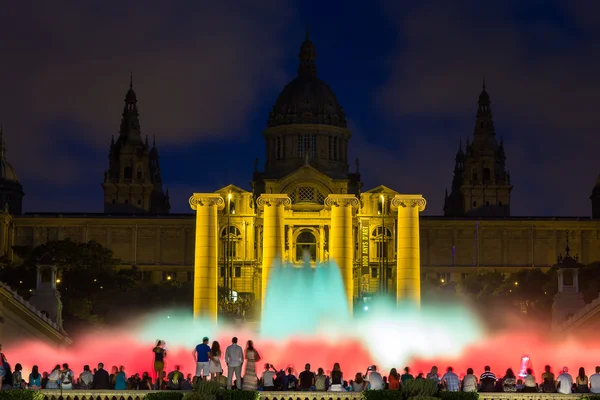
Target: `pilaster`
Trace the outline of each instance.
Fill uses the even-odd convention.
[[[359,200],[354,195],[346,194],[331,194],[325,200],[325,205],[331,208],[331,224],[329,232],[329,251],[330,257],[339,267],[347,299],[348,306],[351,316],[353,307],[353,253],[354,249],[353,242],[352,225],[353,209],[358,208],[359,204]]]
[[[426,208],[426,200],[420,195],[397,195],[391,200],[392,209],[397,209],[398,213],[397,242],[397,272],[396,297],[398,305],[404,302],[409,302],[419,307],[420,305],[420,259],[419,214]]]
[[[264,306],[269,279],[273,268],[283,263],[284,245],[284,208],[291,206],[291,201],[287,194],[263,194],[257,200],[258,207],[263,210],[263,244],[262,248],[263,254],[262,260],[261,297],[262,310],[264,310]]]
[[[208,194],[194,193],[189,200],[190,207],[197,212],[196,221],[195,246],[194,269],[194,318],[204,317],[216,323],[218,311],[218,249],[218,210],[223,209],[225,204],[224,200],[220,195],[212,193]]]

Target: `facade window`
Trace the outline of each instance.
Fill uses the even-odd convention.
[[[139,205],[141,205],[142,201],[140,200],[138,200],[137,203]]]
[[[187,281],[190,282],[193,280],[193,272],[189,271],[187,273]]]
[[[483,173],[483,179],[485,182],[489,182],[491,179],[491,172],[489,168],[484,168]]]
[[[236,278],[240,278],[241,276],[241,267],[235,267],[234,272],[234,277]]]
[[[116,200],[114,198],[112,201],[112,204],[116,204]]]
[[[131,166],[126,166],[124,169],[124,179],[132,179],[132,170]]]
[[[497,204],[500,206],[504,205],[503,204],[501,201]]]
[[[298,135],[297,146],[298,157],[301,158],[306,155],[308,155],[312,158],[316,158],[316,139],[317,141],[316,135],[306,134],[302,135]]]
[[[333,149],[332,145],[333,141],[333,137],[332,136],[328,136],[328,158],[329,160],[333,160]]]
[[[489,201],[486,201],[485,205],[487,206],[491,206],[490,205]]]
[[[372,231],[372,237],[376,244],[376,258],[388,258],[388,247],[392,237],[391,232],[388,228],[384,228],[381,225]]]
[[[472,204],[474,208],[475,207],[477,206],[477,202],[475,201],[474,200]]]
[[[317,189],[310,187],[299,187],[288,194],[293,204],[302,203],[310,203],[323,204],[326,196]]]
[[[333,139],[333,160],[337,160],[338,144],[338,139],[339,138],[335,137]]]
[[[142,177],[142,172],[141,168],[138,168],[137,173],[137,179],[140,179],[141,181]]]
[[[129,204],[129,200],[127,198],[124,202],[124,204]]]
[[[220,278],[225,277],[226,273],[226,268],[224,267],[220,267],[219,270],[219,276],[222,277]]]
[[[377,278],[378,276],[378,269],[376,267],[372,267],[374,268],[371,268],[371,277],[373,278]]]
[[[241,235],[240,231],[236,226],[232,226],[222,228],[221,236],[223,244],[223,258],[233,258],[237,257],[237,249],[238,243],[241,239]]]
[[[275,141],[276,153],[276,158],[279,159],[284,159],[285,157],[285,138],[283,137],[277,137]]]
[[[316,239],[314,235],[309,231],[302,231],[298,236],[296,240],[296,261],[302,261],[307,258],[311,261],[316,261]]]

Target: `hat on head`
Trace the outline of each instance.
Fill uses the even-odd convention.
[[[209,339],[209,338],[205,336],[202,341],[208,341]]]

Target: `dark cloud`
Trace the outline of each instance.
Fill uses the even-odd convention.
[[[426,114],[431,118],[442,117],[471,123],[461,136],[471,135],[482,76],[486,76],[498,134],[504,137],[507,151],[507,161],[513,180],[512,210],[514,215],[533,215],[547,213],[558,215],[590,215],[589,195],[600,168],[597,158],[600,142],[597,127],[600,123],[596,97],[600,84],[596,77],[600,62],[596,48],[600,36],[597,13],[588,6],[586,12],[568,3],[553,8],[548,2],[471,2],[465,3],[429,2],[424,6],[406,10],[390,9],[389,15],[397,23],[399,38],[398,50],[391,60],[391,74],[378,93],[381,99],[380,105],[390,119],[400,125],[410,116]],[[459,137],[455,132],[437,128],[418,134],[427,145],[416,144],[415,150],[404,159],[396,159],[394,166],[404,169],[428,159],[445,165],[453,160]],[[453,170],[449,168],[439,174],[430,174],[427,185],[439,188],[433,201],[440,212],[442,188],[450,186]],[[454,143],[448,147],[439,143]]]
[[[112,134],[117,134],[124,95],[127,89],[130,71],[134,72],[134,84],[138,95],[142,130],[148,135],[157,134],[159,142],[181,145],[201,139],[208,140],[241,135],[258,102],[262,90],[273,85],[282,86],[285,80],[281,66],[285,53],[281,35],[293,13],[286,4],[274,1],[256,2],[180,2],[108,3],[100,1],[73,2],[23,2],[4,5],[0,27],[0,51],[3,56],[0,66],[0,120],[4,125],[10,160],[16,165],[21,177],[48,180],[61,184],[76,182],[85,174],[95,173],[99,181],[105,164],[93,167],[73,156],[72,148],[64,148],[62,141],[73,141],[105,154]],[[60,132],[49,127],[54,120],[70,119],[78,128]]]

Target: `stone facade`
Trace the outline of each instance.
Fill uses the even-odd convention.
[[[214,192],[224,200],[224,207],[217,211],[217,251],[216,259],[218,282],[240,293],[252,293],[259,299],[263,290],[263,264],[264,222],[258,199],[263,195],[286,195],[290,202],[283,213],[283,261],[300,264],[305,253],[313,263],[329,260],[331,214],[324,200],[331,195],[353,195],[359,204],[351,213],[353,298],[384,289],[397,290],[398,214],[392,208],[391,200],[400,193],[383,186],[363,191],[358,160],[355,171],[349,172],[347,149],[351,136],[343,110],[330,87],[317,76],[315,46],[307,37],[301,47],[298,75],[282,92],[275,104],[264,133],[267,157],[263,172],[256,164],[250,191],[231,185]],[[421,278],[428,277],[446,281],[463,279],[465,275],[485,270],[512,272],[524,268],[550,268],[565,247],[565,232],[570,231],[570,247],[584,265],[600,260],[600,219],[510,217],[510,177],[507,171],[503,143],[497,140],[492,118],[489,93],[484,88],[480,95],[473,140],[457,153],[452,191],[446,198],[445,216],[421,216],[419,221]],[[0,212],[0,254],[14,260],[12,245],[36,246],[49,241],[68,238],[78,241],[94,240],[111,249],[124,266],[138,266],[153,283],[171,279],[193,281],[196,243],[196,214],[169,214],[168,192],[163,193],[157,150],[142,140],[137,107],[137,97],[131,84],[126,96],[119,139],[111,145],[110,164],[103,184],[107,214],[64,214]],[[142,194],[130,190],[145,186]]]
[[[468,274],[483,270],[491,270],[511,272],[524,268],[550,268],[566,247],[565,233],[570,232],[570,244],[573,254],[578,254],[583,265],[600,260],[600,221],[583,218],[527,218],[485,219],[471,218],[451,219],[440,217],[420,216],[421,273],[438,279],[459,280]],[[122,217],[74,214],[39,214],[15,216],[3,220],[8,239],[0,252],[11,255],[9,244],[36,246],[48,241],[69,238],[80,241],[94,240],[111,249],[124,266],[136,265],[149,274],[154,282],[170,279],[192,280],[194,262],[195,230],[195,213],[164,216],[145,215]],[[229,236],[232,240],[233,287],[235,291],[260,293],[260,267],[262,263],[262,217],[253,207],[252,194],[232,186],[219,192],[225,199],[229,190],[236,208],[235,214],[228,216],[225,209],[218,213],[220,239],[218,251],[219,279],[223,284],[225,263],[223,239],[228,222],[235,227]],[[391,268],[396,265],[396,252],[391,244],[395,237],[396,216],[391,211],[382,217],[378,212],[377,204],[383,192],[388,198],[395,192],[382,187],[379,192],[361,194],[361,206],[353,218],[355,274],[361,276],[360,283],[355,279],[355,293],[375,291],[379,284],[377,274],[381,265],[380,248],[382,222],[390,233],[385,238],[387,257],[386,264]],[[285,215],[285,261],[300,262],[304,246],[314,249],[313,261],[328,260],[328,239],[330,215],[324,206],[301,209],[293,205]],[[299,235],[308,231],[314,238],[315,243],[298,244]]]

